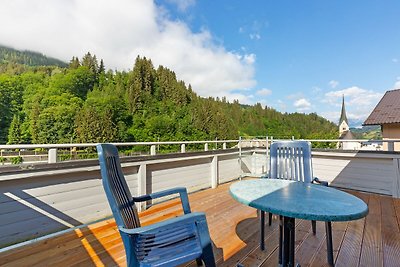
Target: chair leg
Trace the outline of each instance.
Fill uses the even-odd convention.
[[[312,231],[315,236],[316,234],[316,221],[314,220],[311,221],[312,227]]]
[[[215,259],[214,256],[212,248],[212,246],[211,245],[204,248],[203,249],[202,257],[201,259],[203,260],[205,267],[216,267]]]
[[[269,226],[271,226],[272,222],[272,213],[269,213]]]
[[[326,231],[327,249],[327,256],[328,264],[333,267],[334,266],[333,253],[332,237],[332,233],[331,222],[327,221],[329,222],[325,222]]]
[[[214,267],[216,266],[213,251],[212,245],[210,237],[207,223],[204,216],[204,221],[199,221],[197,222],[197,226],[199,233],[200,241],[202,248],[202,254],[201,259],[206,267]],[[196,262],[198,263],[198,261],[196,258]]]
[[[203,264],[202,259],[201,258],[197,258],[196,261],[197,266],[202,266]]]

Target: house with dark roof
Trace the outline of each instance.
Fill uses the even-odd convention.
[[[382,133],[383,140],[388,139],[400,139],[400,89],[393,90],[387,91],[369,116],[362,125],[380,125]],[[400,151],[400,142],[393,143],[394,145],[384,142],[383,147],[384,150],[391,150]]]

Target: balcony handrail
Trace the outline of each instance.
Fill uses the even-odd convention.
[[[237,139],[232,139],[230,140],[216,140],[194,141],[170,141],[136,142],[111,142],[116,146],[132,146],[155,145],[172,145],[191,144],[222,143],[237,143],[241,140]],[[46,149],[57,148],[67,148],[90,147],[95,147],[97,143],[65,143],[61,144],[22,144],[0,145],[0,149],[31,149],[42,148]],[[364,142],[379,143],[396,142],[400,142],[400,139],[300,139],[305,140],[312,142]],[[276,138],[274,139],[270,138],[269,142],[273,141],[288,140],[295,140],[292,138]],[[265,139],[241,139],[242,142],[255,141],[265,141]]]
[[[165,141],[143,142],[112,142],[110,143],[116,146],[133,146],[154,145],[167,145],[195,144],[218,143],[236,143],[240,140],[207,140],[205,141]],[[95,147],[97,143],[71,143],[69,144],[26,144],[4,145],[0,145],[0,149],[26,149],[45,148],[49,149],[54,148],[64,148],[87,147]]]

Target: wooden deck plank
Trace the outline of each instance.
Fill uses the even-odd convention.
[[[251,219],[247,219],[241,222],[237,232],[246,244],[247,245],[235,253],[230,257],[223,262],[218,265],[228,267],[237,265],[237,263],[243,262],[244,259],[254,251],[259,250],[260,238],[259,223],[259,218],[255,218]],[[270,227],[266,222],[265,231],[265,242],[267,249],[273,247],[270,237],[273,235],[277,235],[278,227],[278,221],[274,218],[272,225]]]
[[[317,221],[316,228],[316,232],[315,236],[310,230],[307,234],[304,240],[297,250],[295,255],[296,259],[296,262],[303,266],[309,266],[313,260],[315,254],[318,250],[319,248],[322,244],[322,242],[325,242],[325,227],[324,223],[318,222]],[[310,222],[307,223],[311,224]]]
[[[295,243],[295,252],[296,254],[299,248],[303,243],[306,238],[311,231],[311,225],[310,221],[298,220],[296,220],[296,224]],[[279,251],[278,247],[279,243],[279,239],[278,242],[275,247],[273,253],[270,254],[269,257],[265,258],[263,262],[262,262],[260,266],[264,267],[273,266],[277,266],[278,264],[278,256]],[[278,232],[277,230],[277,234],[278,236]],[[297,262],[297,257],[296,260]]]
[[[400,266],[400,233],[393,201],[391,197],[385,196],[381,196],[381,206],[383,211],[385,211],[385,215],[382,219],[382,240],[383,258],[384,266]]]
[[[348,226],[348,222],[334,222],[336,223],[332,223],[332,236],[333,250],[333,254],[334,262],[337,257],[340,247],[342,244],[344,237],[346,231]],[[311,266],[329,266],[327,259],[327,253],[326,236],[320,247],[316,252],[316,253],[311,263]],[[323,222],[317,222],[323,224],[325,223]]]
[[[383,266],[382,243],[381,225],[382,217],[382,212],[380,204],[380,196],[376,195],[371,195],[369,199],[369,214],[366,216],[365,223],[364,237],[362,243],[361,257],[360,258],[359,266],[373,266],[378,267]]]
[[[349,222],[348,221],[348,226],[344,234],[343,240],[338,252],[335,262],[336,266],[344,266],[355,267],[359,265],[359,262],[361,251],[365,222],[365,218]],[[364,202],[368,204],[369,200],[369,194],[358,194],[354,191],[353,194],[361,198]]]
[[[226,267],[235,266],[240,263],[247,267],[260,266],[276,266],[278,261],[278,221],[275,217],[272,227],[266,224],[266,251],[259,250],[259,221],[255,210],[237,202],[229,195],[229,184],[224,184],[216,188],[193,193],[189,197],[192,210],[205,212],[206,214],[218,266]],[[398,266],[398,260],[400,256],[400,200],[380,195],[347,191],[361,198],[369,205],[370,213],[366,218],[350,222],[333,223],[333,230],[334,256],[336,260],[336,266]],[[47,265],[58,266],[62,265],[75,266],[126,266],[124,249],[114,220],[107,220],[102,222],[46,240],[5,252],[0,254],[0,266],[42,266]],[[296,261],[303,266],[326,266],[326,245],[324,222],[317,222],[317,236],[312,235],[310,221],[296,220]],[[174,199],[154,206],[139,215],[143,225],[167,219],[182,214],[182,209],[179,199]],[[194,262],[183,265],[188,267],[196,266]]]
[[[245,266],[260,266],[265,260],[267,258],[273,253],[278,246],[279,242],[279,220],[274,220],[273,225],[270,226],[271,230],[266,229],[265,239],[265,250],[261,251],[259,243],[260,237],[260,233],[258,230],[255,237],[252,237],[259,241],[254,244],[253,249],[238,262]],[[260,228],[258,223],[255,227]],[[234,266],[232,265],[225,265],[228,266]]]

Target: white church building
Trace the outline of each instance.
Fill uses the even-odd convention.
[[[339,121],[339,139],[344,140],[351,140],[355,139],[354,136],[350,130],[348,121],[345,108],[344,95],[342,99],[342,104],[341,115]],[[338,142],[337,147],[338,149],[349,150],[358,150],[361,148],[361,144],[358,142],[345,141],[347,142]]]

